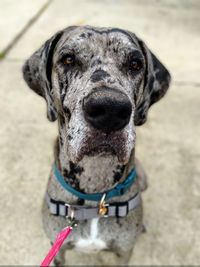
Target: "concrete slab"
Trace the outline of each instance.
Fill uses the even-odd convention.
[[[194,265],[199,263],[200,259],[200,242],[198,237],[200,233],[200,228],[197,224],[198,218],[200,218],[199,200],[200,194],[200,183],[199,179],[200,171],[200,144],[199,139],[200,127],[198,123],[200,112],[199,106],[200,100],[199,92],[199,87],[185,86],[172,86],[167,96],[151,110],[149,120],[145,126],[138,129],[137,136],[138,136],[136,152],[148,171],[149,179],[149,187],[143,197],[144,201],[145,223],[148,232],[142,236],[135,248],[131,261],[132,264],[141,265],[145,264],[158,265]]]
[[[55,124],[49,124],[46,119],[45,112],[45,106],[42,100],[31,92],[25,85],[22,79],[21,72],[21,63],[5,63],[0,63],[0,75],[5,78],[0,80],[0,98],[1,106],[0,119],[2,127],[0,129],[0,149],[1,153],[0,176],[1,185],[0,204],[0,208],[2,212],[2,216],[0,216],[0,234],[1,238],[0,243],[0,264],[17,265],[39,264],[43,250],[47,251],[49,244],[42,230],[42,223],[40,213],[40,208],[52,159],[52,151],[48,148],[53,142]],[[37,141],[37,136],[45,136],[45,132],[48,141],[40,142],[45,145],[40,147]],[[45,160],[49,163],[39,167],[38,162],[42,162]],[[43,115],[39,116],[38,112]]]
[[[135,1],[129,0],[123,1],[95,1],[87,0],[83,1],[77,0],[55,0],[48,9],[31,28],[27,34],[21,39],[11,51],[8,56],[9,59],[25,59],[43,43],[48,38],[58,30],[70,25],[85,24],[100,26],[114,26],[132,30],[139,36],[145,40],[148,45],[161,59],[170,69],[176,81],[192,81],[196,83],[200,81],[199,75],[195,74],[200,72],[200,67],[199,63],[200,53],[199,47],[200,39],[200,20],[199,16],[200,8],[200,2],[194,1]]]
[[[49,248],[49,242],[43,233],[40,211],[43,197],[53,156],[53,142],[57,132],[56,123],[49,123],[46,118],[46,109],[44,100],[29,90],[21,78],[21,67],[24,59],[36,49],[52,34],[56,31],[71,24],[91,24],[101,26],[116,26],[132,30],[145,39],[148,44],[168,66],[176,81],[165,98],[151,109],[148,122],[137,130],[137,154],[149,174],[149,189],[143,194],[144,204],[144,217],[147,233],[140,237],[135,247],[130,263],[136,265],[198,265],[200,261],[200,228],[199,224],[200,216],[199,202],[200,196],[200,147],[199,136],[200,130],[199,119],[200,115],[199,74],[200,53],[199,48],[199,8],[200,2],[192,0],[162,0],[158,1],[138,0],[97,1],[89,0],[54,0],[50,6],[13,48],[4,61],[0,63],[0,104],[1,108],[0,117],[0,151],[1,156],[0,173],[1,192],[0,197],[0,265],[38,265]],[[84,257],[70,252],[67,256],[76,264],[84,261]],[[21,11],[15,16],[17,7],[12,9],[6,8],[17,25],[19,19],[24,20],[19,15]],[[14,22],[8,22],[0,31],[6,36],[5,29]],[[106,254],[105,259],[106,264],[113,262],[111,256]],[[7,5],[14,2],[1,0],[0,5]],[[34,14],[29,2],[27,14]],[[35,0],[32,4],[39,7],[39,1]],[[92,265],[96,262],[91,260]]]
[[[0,26],[1,24],[0,31],[0,52],[1,54],[12,41],[21,31],[25,26],[37,13],[44,5],[48,1],[46,0],[41,0],[29,1],[23,0],[19,1],[11,0],[1,0],[0,7],[1,5],[0,12]]]
[[[137,243],[130,263],[140,265],[146,264],[173,265],[187,265],[198,264],[200,260],[200,243],[199,239],[200,231],[199,221],[200,217],[199,201],[200,193],[200,167],[199,163],[200,157],[200,148],[199,137],[200,127],[198,123],[200,114],[199,104],[200,100],[198,87],[188,86],[173,86],[166,98],[151,109],[148,122],[144,127],[138,128],[137,137],[137,154],[149,173],[149,188],[143,196],[144,202],[144,220],[148,232],[142,236]],[[0,149],[1,153],[0,178],[1,185],[0,204],[1,213],[0,220],[0,264],[14,265],[38,265],[49,247],[49,243],[43,232],[40,213],[42,200],[52,160],[52,146],[57,130],[56,123],[49,123],[46,118],[45,102],[25,86],[21,76],[21,62],[4,62],[0,64],[0,76],[5,78],[0,80],[0,102],[1,108],[0,119],[1,123],[0,134]],[[69,256],[76,263],[85,257],[69,252]]]

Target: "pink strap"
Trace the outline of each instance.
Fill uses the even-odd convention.
[[[40,266],[40,267],[49,266],[52,261],[59,251],[63,243],[68,236],[71,232],[73,228],[70,226],[67,227],[61,230],[62,231],[58,234],[56,239],[53,245],[49,251],[47,255],[42,262]]]

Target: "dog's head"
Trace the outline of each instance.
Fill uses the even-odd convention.
[[[86,26],[77,27],[73,26],[57,33],[27,60],[23,68],[24,77],[30,88],[40,95],[44,97],[47,103],[47,112],[49,120],[54,121],[58,118],[59,123],[60,145],[64,152],[68,154],[72,162],[78,162],[86,155],[91,156],[97,154],[112,153],[118,157],[119,162],[124,163],[128,161],[135,142],[135,126],[143,124],[146,120],[149,107],[166,93],[169,86],[170,76],[167,70],[149,50],[143,42],[130,32],[114,28],[97,28]]]

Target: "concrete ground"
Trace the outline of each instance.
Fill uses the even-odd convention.
[[[149,189],[143,194],[144,206],[144,217],[147,233],[143,234],[138,241],[130,261],[131,265],[200,265],[200,122],[200,2],[193,0],[115,0],[104,0],[100,1],[90,0],[38,0],[30,1],[0,0],[0,50],[1,54],[0,69],[0,157],[0,181],[1,185],[0,198],[0,265],[38,265],[49,248],[49,243],[43,232],[40,212],[42,200],[53,156],[52,147],[57,131],[56,123],[49,123],[46,118],[46,109],[44,101],[31,91],[24,83],[21,73],[21,67],[25,59],[49,37],[56,31],[72,24],[88,24],[100,26],[114,26],[132,30],[141,37],[166,65],[172,73],[173,81],[171,88],[166,97],[151,109],[148,122],[137,131],[137,154],[149,175]],[[75,263],[80,263],[80,259],[70,252],[67,257],[73,257]]]

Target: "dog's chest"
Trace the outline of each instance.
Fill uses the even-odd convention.
[[[94,218],[96,219],[92,219],[90,225],[90,230],[89,235],[85,238],[80,238],[75,244],[75,249],[81,251],[88,253],[95,252],[106,248],[106,243],[102,240],[99,232],[98,227],[99,218]]]

